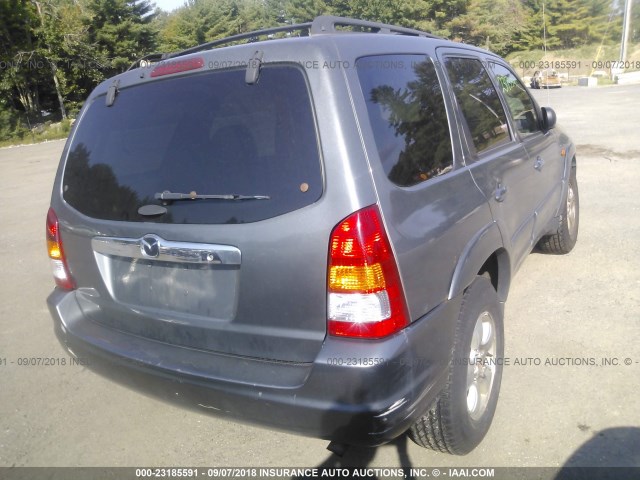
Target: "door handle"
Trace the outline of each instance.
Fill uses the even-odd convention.
[[[536,171],[541,171],[543,167],[545,162],[544,161],[542,158],[543,157],[538,156],[534,164],[534,169],[538,170]]]
[[[507,192],[508,188],[500,183],[498,183],[497,188],[496,188],[494,197],[497,202],[501,202],[504,201],[504,198]]]

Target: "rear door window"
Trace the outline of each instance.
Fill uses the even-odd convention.
[[[99,219],[172,223],[241,223],[259,221],[311,205],[320,198],[323,186],[318,142],[310,97],[304,75],[296,66],[264,66],[259,83],[246,85],[244,69],[209,72],[162,80],[122,89],[111,107],[106,107],[104,95],[94,100],[81,120],[70,147],[63,180],[63,199],[83,214]],[[165,191],[186,194],[266,196],[270,199],[248,200],[189,200],[165,202],[167,213],[154,218],[138,215],[140,206],[164,203],[155,196]]]
[[[480,60],[474,58],[460,57],[445,57],[445,64],[452,88],[465,123],[463,126],[471,140],[472,140],[476,155],[511,141],[506,115],[497,92],[488,74]]]
[[[431,59],[423,55],[384,55],[359,58],[356,64],[359,79],[366,103],[369,117],[378,152],[385,172],[392,182],[403,187],[411,186],[449,172],[453,166],[452,143],[441,86]]]

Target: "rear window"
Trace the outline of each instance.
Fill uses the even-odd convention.
[[[310,98],[303,73],[296,66],[263,67],[258,84],[246,85],[244,70],[219,71],[162,80],[120,90],[112,106],[106,107],[104,96],[98,97],[90,106],[81,120],[70,147],[63,179],[63,197],[70,205],[89,217],[109,220],[215,224],[255,222],[302,208],[318,200],[322,193],[322,178],[318,143]],[[164,203],[154,197],[161,192],[213,195],[269,196],[269,199],[222,200],[217,199],[172,201]],[[156,217],[140,216],[137,209],[145,205],[165,205],[167,213]]]

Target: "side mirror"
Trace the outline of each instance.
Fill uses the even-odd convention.
[[[549,107],[542,107],[541,110],[542,115],[541,122],[541,126],[544,132],[546,132],[555,127],[556,123],[556,115],[554,110]]]

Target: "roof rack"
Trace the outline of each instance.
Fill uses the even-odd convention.
[[[312,21],[311,34],[343,33],[370,33],[397,34],[435,38],[443,38],[423,31],[376,22],[335,16],[318,16]],[[335,27],[357,27],[369,30],[365,32],[354,30],[346,30],[338,29]]]
[[[260,41],[260,37],[271,36],[278,33],[285,32],[289,33],[296,32],[301,36],[328,34],[365,33],[398,34],[442,39],[442,37],[418,30],[381,23],[335,16],[318,16],[311,22],[297,24],[271,28],[240,34],[216,40],[176,52],[168,53],[156,53],[150,54],[136,61],[128,70],[139,67],[142,61],[160,61],[174,58],[245,40],[249,43]],[[360,30],[351,30],[339,27],[353,27]]]
[[[290,25],[266,29],[240,34],[209,42],[177,52],[169,54],[167,58],[172,58],[210,49],[219,46],[232,43],[243,40],[249,40],[249,43],[258,41],[260,37],[271,35],[282,32],[294,32],[296,31],[309,32],[312,25],[311,23],[301,23],[303,24]],[[307,35],[301,35],[304,36],[308,36],[308,32]]]

